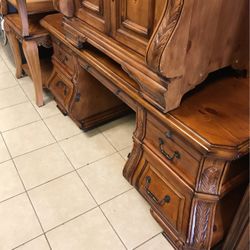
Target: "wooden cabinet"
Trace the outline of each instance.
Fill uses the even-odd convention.
[[[247,21],[249,16],[248,9],[249,1],[245,0],[192,1],[188,0],[69,0],[65,1],[55,0],[61,3],[59,10],[67,16],[63,22],[66,37],[68,41],[79,48],[83,47],[85,43],[89,43],[119,63],[125,72],[139,84],[141,95],[150,103],[165,113],[178,107],[184,94],[205,80],[209,73],[228,66],[232,66],[237,69],[248,70],[248,38],[249,30]]]
[[[140,0],[136,1],[132,0],[116,0],[112,1],[106,0],[83,0],[79,1],[75,1],[76,9],[77,10],[75,14],[78,18],[92,26],[98,30],[109,35],[119,42],[143,55],[145,55],[147,44],[160,17],[161,13],[161,5],[163,1],[149,0]]]

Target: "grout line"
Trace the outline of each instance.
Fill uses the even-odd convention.
[[[162,234],[162,232],[158,233],[145,241],[141,243],[132,249],[132,250],[136,250],[137,249],[141,246],[153,239],[157,237],[157,236]]]
[[[24,191],[20,193],[14,195],[5,199],[0,201],[0,205],[1,204],[7,201],[20,195],[25,194],[25,188]]]
[[[78,218],[91,211],[98,208],[97,204],[96,206],[93,207],[73,217],[72,218],[65,221],[51,228],[46,231],[45,230],[45,234],[46,234],[62,226],[67,223],[72,221]]]
[[[5,109],[9,108],[22,104],[26,103],[30,100],[24,100],[26,101],[17,102],[19,103],[11,104],[11,105],[0,108],[0,111]],[[1,91],[1,90],[0,89],[0,91]]]
[[[33,204],[27,191],[23,181],[16,165],[14,161],[12,155],[11,158],[11,159],[14,166],[16,170],[20,180],[22,184],[26,194],[30,202],[30,206],[31,205],[37,219],[39,224],[40,224],[41,230],[42,230],[45,237],[50,248],[51,249],[52,249],[46,236],[40,220],[35,209]],[[10,155],[11,155],[9,150],[6,143],[5,139],[3,137],[3,140],[8,151]]]
[[[98,204],[96,200],[83,180],[77,170],[79,170],[85,166],[87,166],[110,156],[117,153],[124,159],[120,153],[123,149],[119,150],[114,146],[110,140],[106,137],[102,131],[98,129],[99,133],[101,133],[108,142],[113,148],[116,151],[106,156],[89,163],[79,168],[75,168],[73,164],[64,151],[59,142],[69,139],[76,136],[80,135],[82,132],[73,136],[59,140],[57,140],[47,125],[44,120],[51,117],[59,114],[52,115],[48,117],[43,118],[34,105],[32,101],[26,93],[18,80],[16,80],[28,100],[24,102],[29,101],[33,106],[41,119],[39,121],[42,121],[48,129],[52,136],[56,141],[40,148],[25,153],[17,156],[13,158],[5,141],[3,137],[5,145],[11,157],[13,163],[24,188],[25,192],[17,195],[20,195],[26,193],[32,207],[43,232],[44,233],[40,235],[18,246],[18,247],[23,245],[43,235],[45,237],[50,249],[52,249],[48,240],[46,234],[52,230],[63,225],[68,222],[73,220],[94,209],[99,208],[106,219],[117,236],[126,249],[128,249],[118,234],[112,224],[107,217],[101,208],[101,204],[102,205],[116,198],[133,189],[133,187],[121,193],[102,203]],[[97,206],[94,207],[60,224],[53,228],[46,231],[44,229],[33,204],[28,193],[29,191],[46,184],[49,182],[53,181],[73,172],[77,172],[76,173],[91,196],[95,202]],[[54,144],[57,144],[60,148],[68,160],[71,165],[73,170],[39,185],[30,189],[26,189],[26,188],[17,167],[13,159],[49,146]],[[22,127],[38,121],[34,121],[33,122],[20,126]],[[14,74],[7,65],[12,75]],[[19,104],[15,104],[14,106]],[[5,107],[7,108],[11,106]],[[6,132],[11,130],[7,130]],[[127,146],[123,148],[127,148]],[[15,129],[17,128],[12,128]]]
[[[118,194],[111,198],[99,204],[98,206],[101,206],[111,201],[116,198],[117,198],[130,191],[134,189],[134,188],[132,185],[130,188],[125,191],[123,191],[123,192]]]
[[[116,231],[113,226],[107,218],[101,208],[98,204],[98,203],[91,192],[90,191],[88,187],[85,183],[76,169],[75,169],[73,164],[67,155],[64,151],[60,144],[59,145],[61,149],[64,153],[64,154],[69,161],[73,168],[74,168],[76,173],[89,193],[95,202],[97,206],[101,211],[107,220],[109,224],[113,230],[114,232],[120,240],[123,245],[124,245],[125,249],[127,249],[126,245],[125,244],[122,240],[119,235]]]
[[[0,92],[1,91],[7,90],[13,88],[17,86],[19,86],[18,82],[17,84],[11,86],[0,88]],[[5,73],[7,73],[6,71]],[[0,74],[1,76],[1,72]]]
[[[21,244],[11,249],[12,250],[14,250],[22,246],[23,246],[28,243],[42,236],[44,236],[43,232],[42,234],[39,235]]]
[[[11,132],[10,131],[18,129],[24,127],[28,125],[30,125],[34,123],[37,123],[43,120],[40,119],[38,120],[31,121],[25,124],[12,128],[2,131],[0,132],[3,134],[7,132]]]

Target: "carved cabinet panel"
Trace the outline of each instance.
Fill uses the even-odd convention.
[[[77,8],[76,16],[78,17],[89,24],[93,26],[102,32],[106,32],[106,34],[109,30],[110,22],[110,0],[75,0],[76,10]]]

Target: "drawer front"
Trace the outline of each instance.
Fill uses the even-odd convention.
[[[148,153],[144,153],[142,160],[143,167],[141,175],[139,179],[139,189],[140,193],[144,196],[151,205],[154,211],[165,221],[167,225],[175,230],[177,234],[181,235],[184,240],[185,240],[187,232],[190,209],[191,205],[191,201],[193,194],[192,190],[187,187],[168,167],[168,166],[153,156]]]
[[[48,87],[49,89],[52,93],[59,105],[60,106],[68,112],[70,104],[70,102],[73,96],[74,91],[73,84],[72,82],[65,77],[60,73],[59,73],[55,70]]]
[[[147,124],[146,136],[144,141],[146,146],[148,147],[163,160],[179,175],[185,179],[185,180],[190,186],[195,187],[196,179],[198,172],[201,159],[201,155],[197,151],[193,149],[182,140],[177,135],[164,125],[153,119],[148,119]]]
[[[73,52],[57,39],[53,38],[53,42],[54,56],[53,54],[54,59],[58,62],[64,71],[66,70],[70,75],[73,75],[74,71],[75,62],[73,54],[72,54]]]

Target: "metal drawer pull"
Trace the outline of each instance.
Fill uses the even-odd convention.
[[[157,205],[162,206],[166,203],[169,203],[171,199],[169,195],[166,195],[160,202],[158,199],[149,189],[150,184],[151,182],[151,178],[150,176],[146,176],[146,181],[145,190],[146,192],[149,196]]]
[[[175,158],[180,159],[180,157],[181,157],[179,152],[177,151],[176,150],[172,156],[170,156],[163,148],[164,143],[163,139],[159,138],[159,145],[160,151],[167,159],[171,161]]]

